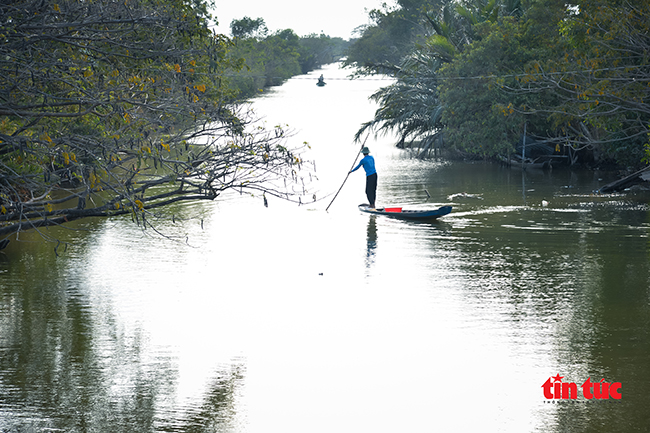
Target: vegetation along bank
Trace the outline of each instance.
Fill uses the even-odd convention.
[[[650,154],[650,3],[639,1],[598,0],[498,0],[494,1],[398,0],[394,7],[386,6],[369,14],[372,23],[363,29],[360,37],[350,48],[347,62],[365,74],[388,73],[396,78],[396,83],[380,90],[373,96],[380,106],[374,117],[360,128],[358,136],[368,130],[397,132],[404,147],[415,141],[422,149],[443,148],[450,155],[490,159],[537,158],[570,164],[615,165],[635,170],[647,165]]]
[[[637,170],[646,167],[649,157],[650,109],[650,4],[641,1],[585,0],[570,2],[555,0],[402,0],[369,12],[370,24],[358,27],[358,38],[351,41],[316,34],[299,37],[291,29],[269,32],[262,18],[233,20],[230,37],[212,32],[211,5],[201,0],[60,1],[12,0],[0,4],[0,247],[15,233],[63,224],[81,218],[129,214],[142,227],[153,226],[161,210],[177,202],[214,199],[229,188],[301,202],[305,189],[294,189],[285,181],[302,182],[310,165],[301,158],[301,148],[288,149],[283,128],[262,129],[240,102],[281,81],[346,56],[345,64],[356,67],[357,74],[390,74],[397,80],[372,96],[380,104],[375,116],[359,128],[358,137],[367,132],[388,130],[398,133],[400,147],[419,146],[424,157],[430,149],[442,149],[450,155],[510,161],[546,159],[568,164],[615,165]]]

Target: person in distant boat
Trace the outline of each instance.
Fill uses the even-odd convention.
[[[325,84],[324,79],[324,78],[323,74],[320,74],[322,75],[318,78],[318,83],[316,83],[322,85]]]
[[[366,173],[366,188],[365,192],[369,202],[370,208],[375,208],[376,193],[378,176],[376,171],[374,158],[370,154],[369,148],[364,146],[362,152],[364,156],[356,167],[349,172],[351,173],[358,170],[362,165]]]

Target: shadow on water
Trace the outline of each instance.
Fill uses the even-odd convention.
[[[501,310],[509,316],[506,320],[512,334],[524,336],[535,327],[553,343],[549,348],[556,365],[549,365],[549,376],[559,373],[580,386],[589,376],[592,381],[622,381],[624,392],[622,401],[559,401],[553,408],[556,429],[563,431],[594,431],[605,425],[620,431],[636,431],[641,425],[650,426],[650,416],[639,408],[650,403],[650,396],[644,389],[650,378],[650,371],[641,360],[650,355],[650,262],[648,192],[601,196],[592,195],[589,178],[593,172],[513,173],[494,170],[493,176],[505,178],[498,182],[488,182],[483,186],[469,182],[472,173],[465,173],[468,189],[483,197],[480,202],[469,199],[457,203],[458,212],[449,219],[464,239],[452,246],[459,254],[460,267],[468,277],[464,279],[464,290],[470,300],[485,309]],[[515,190],[519,187],[521,203],[517,203]],[[520,345],[532,344],[528,338],[522,338]],[[501,185],[498,191],[490,185]]]
[[[233,360],[232,364],[214,373],[215,378],[202,397],[180,406],[176,397],[179,378],[176,355],[164,347],[152,346],[144,326],[125,327],[109,298],[98,296],[96,290],[102,286],[102,281],[94,281],[95,288],[88,284],[89,266],[84,262],[86,253],[97,248],[91,229],[86,238],[78,237],[75,249],[68,253],[67,258],[57,257],[48,243],[14,243],[8,253],[0,255],[0,278],[7,274],[14,278],[3,278],[0,287],[0,414],[0,432],[13,433],[54,431],[69,432],[105,431],[109,432],[145,432],[149,431],[204,432],[232,430],[234,423],[232,406],[241,383],[245,363],[241,360]],[[21,253],[16,253],[17,245],[23,247]],[[68,266],[59,266],[62,259]]]
[[[465,307],[475,313],[476,320],[507,329],[511,341],[523,352],[539,353],[540,360],[547,357],[539,386],[549,377],[558,373],[580,386],[588,377],[595,381],[622,382],[624,391],[622,401],[609,400],[545,401],[540,392],[538,412],[546,419],[543,424],[553,431],[594,431],[606,425],[617,431],[635,431],[650,424],[650,415],[640,409],[650,403],[650,395],[643,389],[650,380],[650,372],[644,359],[650,359],[650,220],[649,193],[645,191],[598,195],[592,192],[608,181],[611,174],[582,170],[557,169],[552,172],[532,170],[522,172],[482,163],[456,163],[435,161],[427,163],[416,162],[405,177],[401,169],[392,175],[396,178],[383,188],[380,195],[407,205],[424,201],[422,192],[427,191],[435,205],[451,204],[455,211],[443,219],[450,230],[441,231],[430,244],[435,256],[447,260],[446,267],[460,279]],[[409,237],[416,241],[428,235],[420,232]],[[408,167],[404,160],[398,159],[393,166]],[[402,227],[401,236],[409,238],[406,227]]]

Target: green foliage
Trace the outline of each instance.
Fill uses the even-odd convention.
[[[456,149],[486,157],[510,154],[519,140],[526,121],[529,134],[545,137],[552,136],[558,133],[549,122],[547,113],[537,113],[539,107],[557,103],[556,99],[544,92],[519,91],[524,84],[535,79],[539,70],[539,62],[556,56],[555,48],[558,35],[553,24],[560,20],[561,15],[553,12],[559,10],[540,4],[527,11],[528,16],[543,14],[544,19],[534,23],[526,19],[502,18],[493,23],[486,21],[474,26],[477,41],[466,46],[462,54],[458,56],[441,71],[440,98],[445,107],[443,114],[447,144]]]
[[[510,153],[526,125],[529,133],[571,151],[586,149],[628,165],[638,165],[645,151],[650,160],[648,141],[650,129],[650,88],[647,84],[650,76],[650,5],[612,0],[584,0],[575,8],[559,0],[467,0],[459,2],[447,1],[419,12],[431,33],[420,38],[412,37],[399,62],[386,51],[398,39],[391,36],[391,27],[405,13],[402,9],[374,11],[370,14],[376,24],[366,28],[362,36],[352,47],[348,63],[357,65],[364,72],[388,72],[395,75],[397,83],[377,93],[375,97],[381,105],[373,120],[363,125],[360,132],[370,127],[388,127],[403,134],[411,129],[413,118],[404,113],[442,113],[442,117],[429,124],[429,133],[437,133],[443,127],[447,145],[485,158]],[[421,59],[417,71],[404,68],[404,62],[416,58]],[[420,128],[418,135],[427,134]]]
[[[298,37],[290,30],[285,30],[266,37],[262,39],[251,38],[235,39],[235,45],[231,53],[232,58],[241,58],[244,62],[244,71],[232,75],[231,83],[241,91],[239,97],[248,97],[252,96],[268,86],[279,85],[285,80],[302,72],[298,60],[300,56],[299,51]]]
[[[325,64],[338,60],[343,52],[346,42],[339,38],[331,38],[325,35],[310,35],[302,38],[298,36],[290,29],[285,29],[264,37],[234,37],[235,45],[230,53],[230,59],[241,59],[244,65],[244,71],[235,71],[231,74],[230,83],[239,90],[239,98],[246,98],[256,95],[266,87],[279,85],[287,79],[299,74],[308,72]],[[264,22],[260,17],[254,22]]]
[[[360,71],[368,74],[377,73],[394,72],[394,66],[399,64],[404,56],[412,51],[414,43],[420,39],[422,29],[421,24],[425,18],[424,10],[440,3],[427,0],[400,0],[397,8],[389,8],[385,3],[382,9],[374,9],[368,13],[372,24],[360,28],[360,37],[353,42],[347,51],[346,66],[354,66]]]
[[[458,53],[457,49],[451,42],[449,38],[439,35],[433,35],[427,40],[427,44],[435,54],[436,56],[441,58],[446,62],[451,62]]]
[[[13,157],[24,160],[23,152],[45,172],[68,179],[87,177],[92,168],[82,164],[98,157],[82,143],[81,137],[101,142],[112,141],[115,145],[102,147],[102,158],[120,160],[120,149],[128,147],[136,153],[152,146],[141,139],[144,131],[170,133],[219,108],[233,94],[212,81],[211,76],[223,62],[228,41],[210,36],[204,15],[189,15],[192,10],[183,2],[134,2],[129,5],[76,2],[68,0],[45,5],[34,2],[5,2],[3,6],[3,40],[0,63],[0,113],[3,117],[1,133],[4,158],[9,164]],[[167,14],[180,17],[173,22],[174,28],[162,24]]]
[[[397,80],[395,84],[379,91],[373,96],[380,104],[373,121],[364,124],[357,135],[368,128],[389,129],[399,132],[401,139],[424,139],[445,129],[445,140],[461,150],[486,156],[509,149],[508,139],[513,135],[512,125],[504,124],[498,98],[499,86],[481,77],[507,70],[507,65],[502,64],[504,44],[498,37],[487,41],[483,47],[470,43],[473,38],[479,41],[489,35],[492,25],[490,21],[500,9],[494,2],[458,5],[450,2],[442,6],[438,11],[429,10],[421,16],[434,33],[413,46],[413,53],[405,57],[398,67],[393,68]],[[508,123],[516,122],[511,118]]]
[[[437,91],[438,81],[437,72],[440,66],[440,61],[430,56],[423,56],[421,52],[404,59],[397,73],[397,81],[392,85],[380,89],[371,97],[381,106],[376,112],[373,120],[364,124],[356,134],[357,141],[366,130],[373,129],[378,132],[389,131],[397,133],[400,137],[400,141],[426,139],[442,127],[441,119],[442,107],[439,100]]]
[[[66,0],[45,3],[39,0],[15,0],[0,3],[0,234],[61,223],[84,217],[131,213],[135,219],[144,223],[146,212],[180,200],[213,199],[222,191],[233,187],[267,191],[262,182],[274,176],[294,177],[300,158],[278,143],[285,136],[283,131],[248,133],[246,126],[251,120],[234,105],[237,92],[228,85],[227,75],[242,68],[244,62],[230,54],[233,44],[227,37],[210,32],[207,5],[200,1],[170,0],[131,0],[127,2]],[[160,187],[170,188],[158,195]]]
[[[581,2],[579,8],[561,28],[562,34],[567,42],[567,52],[555,65],[561,76],[552,78],[557,84],[557,93],[564,99],[561,109],[574,119],[573,124],[579,121],[585,126],[579,129],[574,127],[577,142],[590,144],[601,149],[620,163],[628,165],[638,165],[640,157],[647,146],[650,129],[650,87],[648,83],[650,76],[650,6],[647,2],[622,2],[611,0],[586,0]]]
[[[265,22],[262,18],[253,19],[249,17],[245,17],[239,20],[233,20],[230,25],[231,33],[234,38],[261,38],[266,36],[268,32]]]
[[[337,61],[344,55],[348,42],[338,37],[333,38],[322,34],[318,35],[312,34],[300,38],[299,45],[299,51],[300,55],[299,60],[301,70],[303,74],[327,64]]]

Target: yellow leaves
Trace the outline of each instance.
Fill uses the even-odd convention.
[[[118,210],[120,209],[121,205],[119,202],[115,202],[114,205],[115,209]]]
[[[178,64],[176,64],[172,65],[168,63],[165,63],[165,68],[170,71],[173,71],[177,73],[181,73],[181,66]]]
[[[88,67],[89,68],[85,68],[83,72],[84,77],[88,78],[89,77],[93,75],[93,73],[92,69]]]
[[[198,96],[194,94],[192,94],[192,92],[190,88],[186,86],[185,90],[186,94],[191,95],[191,98],[194,103],[198,102],[199,100]],[[206,86],[204,85],[196,85],[195,84],[194,89],[199,90],[202,92],[205,92]]]
[[[166,143],[165,144],[161,138],[161,146],[168,152],[172,151],[170,149],[170,145]]]
[[[7,212],[7,208],[6,210],[5,206],[0,206],[0,213],[2,214],[6,214]]]
[[[52,6],[54,10],[54,11],[59,12],[61,12],[60,8],[58,4],[53,4]]]
[[[51,203],[46,203],[44,207],[47,212],[51,213],[53,210],[53,205],[52,207]]]
[[[138,199],[137,198],[134,202],[136,206],[137,206],[140,211],[144,210],[144,205],[142,201]]]
[[[50,146],[52,146],[54,145],[53,141],[49,135],[48,136],[47,132],[44,132],[39,138],[49,143]]]
[[[63,151],[62,156],[64,160],[64,165],[69,165],[71,161],[73,162],[77,162],[76,155],[73,153],[64,152]]]
[[[0,133],[2,133],[7,135],[11,135],[15,132],[18,127],[18,124],[14,121],[10,120],[6,115],[4,118],[0,119]],[[0,143],[2,142],[0,139]]]
[[[535,62],[534,67],[535,68],[533,68],[536,74],[538,74],[540,70],[540,66],[538,62]]]

